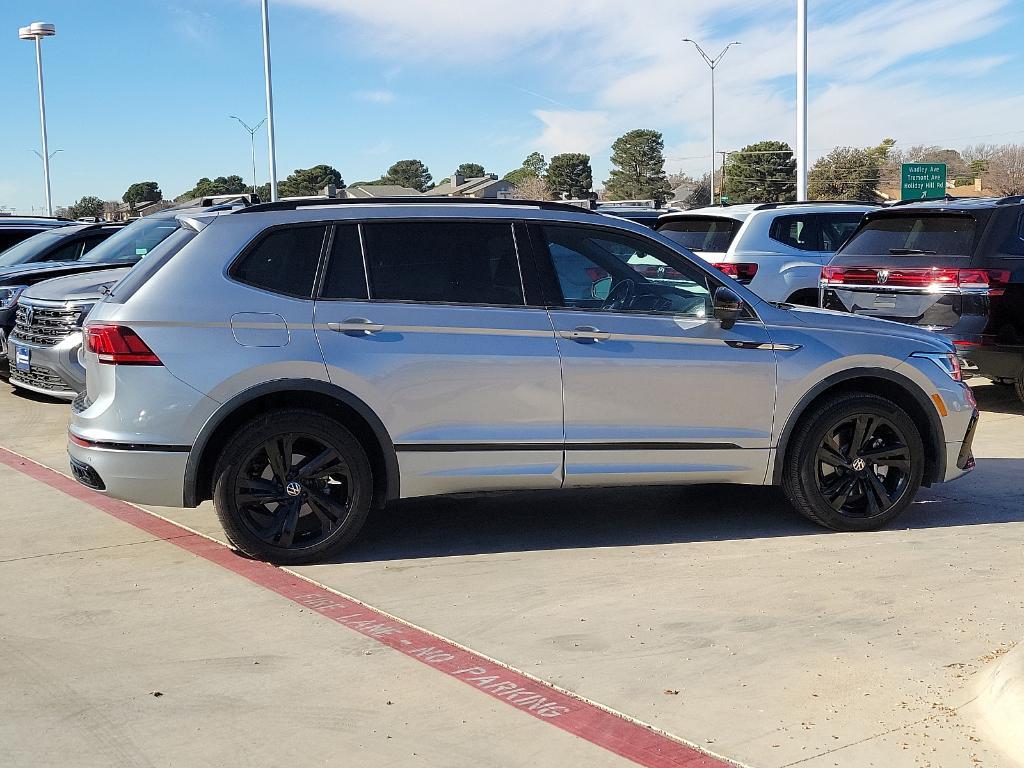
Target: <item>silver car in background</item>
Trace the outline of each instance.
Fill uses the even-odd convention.
[[[370,512],[397,498],[466,492],[704,483],[778,484],[804,516],[833,529],[856,531],[884,526],[909,505],[921,485],[953,480],[973,468],[971,442],[978,413],[950,342],[921,329],[828,311],[770,305],[677,244],[640,225],[554,202],[402,199],[365,201],[294,201],[257,205],[225,215],[178,216],[182,231],[174,246],[137,265],[93,308],[86,325],[86,393],[74,402],[67,449],[78,481],[117,498],[156,505],[193,506],[211,498],[230,541],[247,554],[285,564],[331,557],[352,541]]]

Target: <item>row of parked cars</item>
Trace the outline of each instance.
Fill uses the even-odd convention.
[[[1021,234],[1021,200],[955,201],[884,208],[850,204],[774,204],[669,213],[649,226],[560,203],[440,198],[354,200],[314,198],[267,203],[205,201],[133,222],[83,254],[80,263],[107,269],[12,287],[17,309],[7,345],[14,385],[73,398],[68,447],[74,477],[93,489],[139,503],[189,507],[211,498],[230,541],[249,555],[292,564],[332,556],[353,540],[369,513],[396,498],[467,492],[706,482],[780,484],[797,511],[828,528],[859,531],[884,525],[907,507],[921,485],[952,480],[970,470],[977,408],[961,373],[961,354],[972,356],[980,373],[1002,381],[975,353],[1007,345],[985,322],[967,336],[963,319],[1009,305],[1023,281],[1003,251],[997,266],[981,259],[987,244]],[[805,307],[815,299],[844,303],[841,313]],[[911,294],[931,302],[914,316]],[[903,323],[878,323],[884,309]]]

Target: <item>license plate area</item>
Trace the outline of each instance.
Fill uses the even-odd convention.
[[[15,350],[15,368],[20,371],[29,372],[31,367],[31,353],[29,349],[18,345]]]

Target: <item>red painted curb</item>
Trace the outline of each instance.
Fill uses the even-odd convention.
[[[635,721],[553,687],[438,636],[425,631],[351,598],[324,588],[275,566],[238,555],[234,550],[136,506],[90,490],[65,475],[0,447],[0,462],[13,469],[207,561],[212,562],[356,632],[462,682],[515,709],[648,768],[728,768],[730,764]]]

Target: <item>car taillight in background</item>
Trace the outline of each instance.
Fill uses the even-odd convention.
[[[725,274],[736,280],[742,284],[746,284],[752,281],[758,270],[758,263],[732,263],[724,262],[722,263],[714,263],[713,266]]]
[[[126,326],[105,324],[87,325],[85,329],[86,341],[86,348],[97,355],[100,363],[114,365],[163,365],[158,357],[132,329]]]
[[[822,268],[821,281],[824,286],[846,285],[855,286],[884,286],[918,288],[936,291],[946,287],[988,290],[991,295],[1003,294],[1011,272],[1003,270],[937,268],[907,268],[885,269],[862,267],[841,267],[827,266]]]

